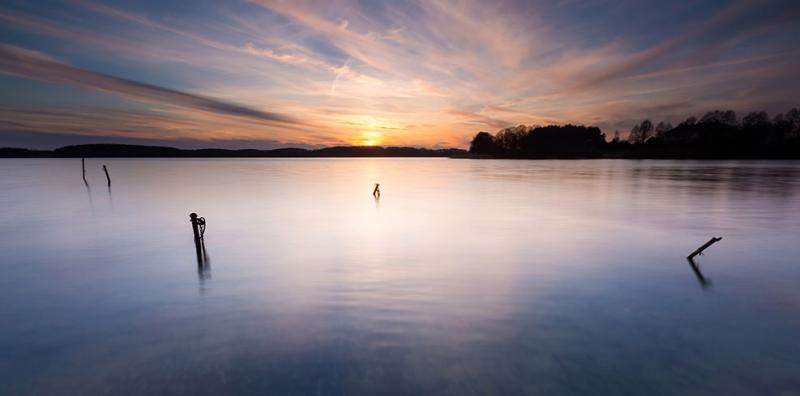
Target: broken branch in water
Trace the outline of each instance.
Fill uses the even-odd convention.
[[[103,169],[107,178],[108,187],[110,188],[111,186],[111,181],[106,165],[103,165]]]
[[[204,259],[204,234],[206,222],[204,217],[200,217],[195,213],[190,213],[190,221],[192,225],[198,265],[203,265]]]
[[[702,255],[702,252],[713,244],[721,240],[723,238],[721,237],[712,237],[709,241],[704,244],[697,249],[688,256],[686,257],[690,260],[692,260],[695,256],[699,254]]]
[[[82,168],[82,177],[85,184],[88,188],[88,183],[85,176],[86,171],[85,170],[85,158],[81,158]]]

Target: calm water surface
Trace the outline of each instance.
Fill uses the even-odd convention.
[[[0,159],[0,394],[317,394],[330,395],[415,394],[440,395],[497,394],[800,394],[800,162],[633,161],[487,161],[435,159],[87,159],[88,190],[81,179],[79,159]],[[211,268],[198,271],[188,216],[192,210],[207,218],[206,244]],[[711,284],[704,288],[684,257],[712,236],[725,237],[696,261]],[[100,165],[108,164],[114,188],[107,190]],[[375,182],[381,183],[382,197],[377,202],[370,193]]]

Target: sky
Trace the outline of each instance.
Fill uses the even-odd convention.
[[[513,125],[581,124],[598,126],[610,137],[616,129],[624,133],[643,118],[674,123],[717,109],[732,109],[742,113],[763,109],[772,115],[800,105],[800,1],[788,1],[486,1],[256,0],[244,1],[11,1],[0,2],[0,146],[52,148],[70,144],[110,142],[165,145],[188,148],[214,147],[235,148],[316,147],[338,145],[380,145],[464,148],[478,131],[494,132]]]

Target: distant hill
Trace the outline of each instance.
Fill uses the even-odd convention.
[[[0,148],[0,158],[17,158],[40,157],[45,157],[52,152],[46,151],[31,150],[22,148]]]
[[[431,149],[408,147],[339,146],[312,150],[299,148],[284,148],[269,150],[244,149],[240,150],[216,149],[212,148],[206,149],[187,150],[170,147],[117,144],[89,144],[62,147],[51,151],[37,151],[20,148],[0,148],[0,158],[28,158],[32,157],[47,158],[106,157],[129,158],[183,158],[243,157],[254,158],[291,157],[450,157],[467,155],[467,151],[458,149]]]

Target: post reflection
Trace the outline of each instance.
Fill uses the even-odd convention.
[[[113,196],[111,187],[110,184],[107,188],[107,193],[109,204],[112,210],[114,209],[114,207]]]
[[[701,271],[698,264],[691,258],[686,257],[689,264],[697,278],[699,283],[700,283],[701,287],[705,289],[710,287],[711,285],[710,279],[706,278]]]
[[[90,206],[91,213],[94,214],[94,204],[90,185],[84,180],[86,192]]]
[[[204,243],[203,242],[201,256],[198,256],[198,276],[201,281],[211,279],[211,261],[207,253]]]

